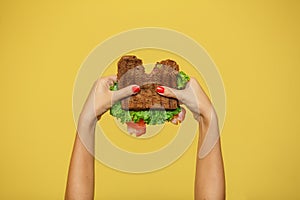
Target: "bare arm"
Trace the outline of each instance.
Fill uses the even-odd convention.
[[[200,159],[197,155],[196,171],[195,180],[195,200],[221,200],[225,199],[225,183],[223,163],[221,149],[221,144],[219,138],[217,142],[209,154],[203,158]],[[199,137],[198,146],[201,146],[205,137],[206,132],[207,134],[208,124],[204,122],[202,117],[199,123],[199,132],[200,130]],[[197,154],[199,154],[199,149]]]
[[[69,172],[65,197],[66,200],[72,200],[79,199],[92,200],[94,197],[94,157],[88,152],[86,148],[82,143],[77,133],[76,135],[72,155],[70,163]]]
[[[78,123],[77,131],[73,148],[70,164],[65,196],[65,200],[90,200],[94,199],[94,155],[93,157],[94,149],[94,136],[95,128],[97,121],[97,117],[88,117],[89,115],[84,112],[82,112],[79,118]]]

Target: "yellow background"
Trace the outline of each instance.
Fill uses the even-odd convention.
[[[0,83],[1,93],[0,108],[1,112],[0,167],[0,199],[63,199],[70,155],[74,137],[75,127],[72,116],[72,90],[76,74],[81,64],[88,54],[96,45],[110,36],[129,29],[148,26],[164,27],[179,31],[193,38],[205,48],[218,66],[224,82],[227,94],[227,114],[222,139],[227,187],[227,196],[229,200],[258,199],[300,199],[299,187],[300,183],[299,139],[300,83],[299,75],[300,53],[299,1],[228,1],[224,2],[202,1],[131,1],[64,1],[0,1]],[[196,143],[194,142],[190,149],[174,164],[160,171],[139,175],[128,174],[116,171],[96,163],[96,199],[193,199],[193,183]]]

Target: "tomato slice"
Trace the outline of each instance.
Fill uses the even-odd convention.
[[[142,119],[141,118],[139,122],[136,123],[140,126],[144,126],[145,124],[144,120]]]

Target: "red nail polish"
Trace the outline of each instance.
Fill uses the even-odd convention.
[[[164,88],[161,86],[159,86],[156,88],[156,92],[160,93],[164,93]]]
[[[134,93],[138,93],[140,91],[140,87],[138,86],[134,86],[133,85],[132,90]]]

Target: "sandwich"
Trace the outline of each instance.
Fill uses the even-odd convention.
[[[118,62],[117,82],[109,89],[114,90],[118,90],[130,85],[135,84],[140,86],[140,91],[136,94],[122,100],[116,103],[111,107],[110,112],[111,115],[117,118],[123,123],[127,123],[127,130],[130,134],[138,136],[145,134],[146,130],[146,125],[158,125],[167,122],[171,122],[176,124],[183,121],[185,113],[184,108],[180,107],[178,99],[166,97],[159,94],[155,89],[159,86],[166,86],[177,89],[184,89],[190,78],[183,71],[179,71],[179,65],[174,61],[169,59],[157,62],[151,72],[152,73],[147,74],[143,65],[142,60],[133,55],[127,55],[122,57]]]

